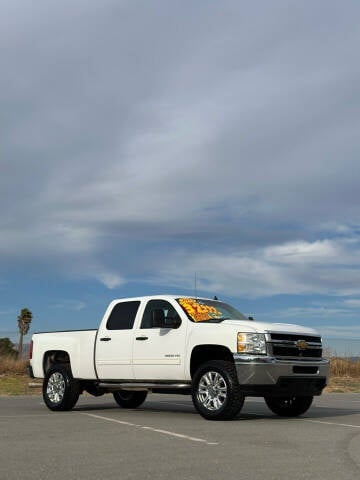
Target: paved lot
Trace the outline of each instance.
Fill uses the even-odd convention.
[[[296,419],[286,419],[275,416],[268,410],[262,399],[248,399],[238,419],[227,422],[210,422],[201,418],[194,410],[189,397],[179,396],[150,395],[142,407],[136,410],[125,410],[118,408],[110,395],[97,398],[82,396],[73,412],[52,413],[43,405],[41,397],[0,397],[0,480],[27,479],[35,480],[50,479],[115,479],[119,480],[136,479],[245,479],[257,480],[306,479],[360,479],[360,394],[328,394],[316,399],[314,405],[304,417]]]

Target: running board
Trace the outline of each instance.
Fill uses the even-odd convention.
[[[144,391],[155,389],[168,390],[182,390],[191,388],[191,383],[156,383],[105,383],[101,382],[96,385],[100,388],[107,389],[113,391],[121,390]]]

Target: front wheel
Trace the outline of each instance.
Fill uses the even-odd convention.
[[[69,369],[61,365],[55,365],[46,372],[43,384],[43,399],[46,405],[50,410],[57,411],[65,411],[70,410],[75,406],[80,394],[80,386],[79,381],[73,378]]]
[[[122,390],[120,391],[113,392],[113,396],[118,405],[124,408],[136,408],[142,404],[145,400],[147,396],[147,391],[130,391]]]
[[[295,417],[301,415],[307,411],[310,407],[313,400],[313,396],[294,396],[290,397],[266,397],[264,398],[267,405],[272,412],[280,416]]]
[[[194,405],[197,410],[205,419],[212,420],[229,420],[236,416],[243,406],[244,401],[244,397],[241,393],[234,365],[230,362],[218,360],[214,360],[205,363],[199,367],[195,374],[193,379],[192,398]]]

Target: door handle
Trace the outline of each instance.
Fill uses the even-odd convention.
[[[99,341],[111,341],[111,338],[109,337],[104,337],[99,339],[101,340]]]
[[[139,336],[141,337],[136,337],[136,340],[148,340],[148,337],[146,336]]]

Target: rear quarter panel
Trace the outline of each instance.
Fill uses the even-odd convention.
[[[96,379],[96,374],[94,366],[94,347],[97,330],[87,330],[85,331],[74,331],[60,332],[42,333],[34,334],[32,338],[33,344],[33,356],[30,362],[33,369],[34,376],[37,378],[44,378],[44,372],[43,363],[45,352],[54,351],[63,351],[67,352],[70,358],[71,367],[74,378],[85,379]]]

